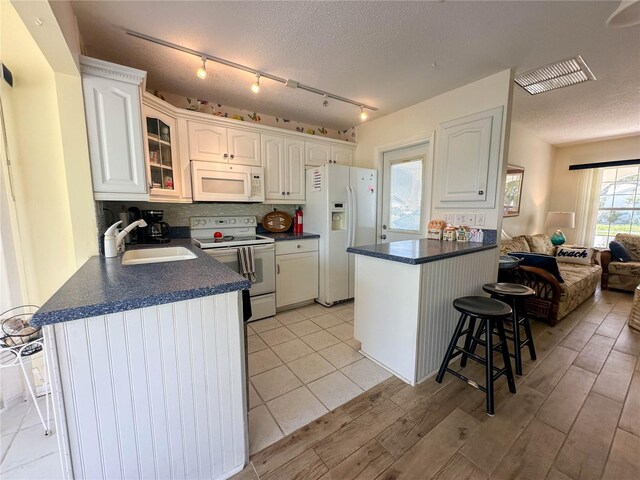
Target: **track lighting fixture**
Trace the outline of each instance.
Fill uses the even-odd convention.
[[[206,66],[206,59],[203,55],[202,60],[202,64],[198,69],[196,74],[198,78],[205,80],[203,79],[205,79],[207,75]]]
[[[252,86],[251,87],[251,91],[255,94],[257,94],[260,90],[260,74],[258,73],[256,73],[256,79]]]
[[[323,106],[328,106],[329,98],[341,102],[353,105],[361,108],[361,118],[366,120],[367,114],[363,111],[365,109],[376,112],[377,108],[371,105],[365,105],[358,101],[318,89],[309,85],[306,85],[295,80],[281,77],[268,72],[262,71],[259,73],[253,67],[241,64],[201,51],[196,50],[155,37],[121,27],[120,28],[128,35],[139,39],[148,42],[188,54],[202,58],[202,65],[197,72],[197,76],[203,80],[206,76],[206,68],[205,63],[209,61],[224,65],[229,67],[256,75],[256,81],[251,87],[251,91],[257,94],[260,88],[259,81],[260,77],[264,77],[292,88],[323,96]]]

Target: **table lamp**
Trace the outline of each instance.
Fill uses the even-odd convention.
[[[566,238],[561,228],[575,228],[575,216],[574,212],[548,212],[547,220],[546,223],[548,227],[557,228],[557,229],[550,237],[551,243],[556,246],[559,246],[565,243]]]

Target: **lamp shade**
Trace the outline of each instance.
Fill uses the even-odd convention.
[[[575,216],[574,212],[548,212],[547,220],[546,223],[548,227],[561,228],[575,228]]]

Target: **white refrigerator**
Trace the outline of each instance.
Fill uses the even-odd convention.
[[[376,218],[377,174],[376,170],[330,164],[306,170],[306,205],[304,209],[304,231],[320,234],[319,245],[319,293],[318,302],[327,306],[339,301],[354,298],[354,273],[355,264],[354,255],[346,252],[348,246],[369,245],[376,243]]]

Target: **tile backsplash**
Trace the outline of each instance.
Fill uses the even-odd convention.
[[[283,205],[240,203],[205,203],[187,204],[138,202],[96,202],[96,210],[99,232],[104,232],[112,222],[112,215],[116,222],[118,218],[118,213],[122,211],[122,205],[127,209],[133,206],[137,207],[141,210],[164,210],[164,219],[171,227],[184,226],[190,226],[189,218],[195,216],[255,215],[260,222],[264,215],[275,209],[294,215],[297,205]]]

